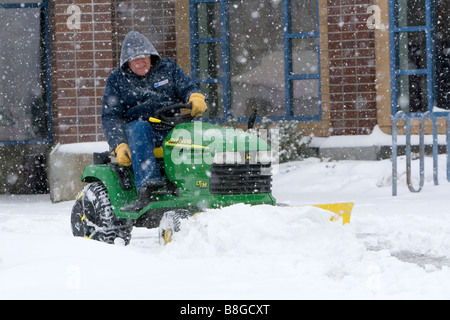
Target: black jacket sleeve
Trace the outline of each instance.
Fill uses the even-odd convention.
[[[124,117],[124,105],[120,95],[116,74],[112,73],[108,79],[105,89],[102,108],[102,117],[101,115],[103,132],[108,143],[111,149],[114,150],[119,144],[124,142],[127,143],[127,138],[125,132],[125,125],[128,123]]]

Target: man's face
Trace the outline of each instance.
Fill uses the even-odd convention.
[[[128,64],[131,70],[136,74],[140,76],[144,76],[150,71],[151,67],[151,62],[150,57],[142,57],[144,58],[140,58],[133,60],[129,61]]]

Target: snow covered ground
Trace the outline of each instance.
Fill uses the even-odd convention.
[[[172,243],[164,247],[159,245],[155,230],[134,229],[131,244],[126,247],[118,245],[114,246],[72,236],[70,225],[71,202],[52,204],[48,195],[0,195],[0,299],[290,299],[450,299],[450,186],[445,177],[446,160],[443,155],[440,159],[440,186],[434,186],[432,179],[432,160],[427,158],[425,187],[420,194],[411,194],[406,188],[404,157],[399,162],[400,181],[398,197],[391,197],[391,161],[329,161],[313,158],[281,165],[274,178],[274,194],[279,202],[295,205],[355,201],[351,224],[345,226],[330,222],[328,214],[322,210],[310,207],[293,208],[237,205],[219,210],[212,210],[186,221]],[[413,175],[418,178],[417,162]]]

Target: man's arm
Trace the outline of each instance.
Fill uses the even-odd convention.
[[[185,103],[189,102],[190,96],[194,93],[201,93],[200,89],[194,82],[190,76],[179,66],[174,62],[172,60],[173,68],[173,78],[175,85],[175,91],[178,98]]]
[[[184,102],[188,102],[192,104],[192,110],[191,115],[195,117],[199,116],[207,110],[207,107],[205,101],[205,96],[201,92],[197,85],[194,82],[191,77],[188,76],[181,67],[174,63],[174,67],[175,69],[173,78],[175,83],[175,90],[178,98]]]
[[[114,150],[120,143],[127,143],[127,138],[125,132],[125,126],[127,122],[124,118],[124,107],[120,95],[117,82],[114,75],[111,75],[108,79],[105,89],[102,108],[102,117],[101,115],[103,132],[111,149]]]

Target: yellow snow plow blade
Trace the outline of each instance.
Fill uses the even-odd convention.
[[[342,218],[342,223],[345,224],[350,223],[350,220],[351,214],[354,204],[353,202],[350,202],[346,203],[340,203],[324,204],[312,205],[312,206],[326,210],[330,211],[336,214],[336,215],[329,220],[333,221],[338,220],[338,216]]]
[[[350,223],[350,219],[352,211],[354,204],[353,202],[347,202],[345,203],[334,203],[326,204],[304,205],[297,205],[293,206],[287,205],[289,207],[303,207],[310,206],[319,208],[325,210],[329,211],[335,214],[334,216],[330,218],[330,221],[342,221],[343,224],[347,224]]]

